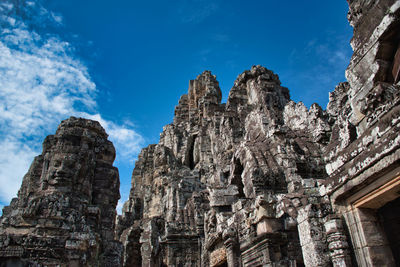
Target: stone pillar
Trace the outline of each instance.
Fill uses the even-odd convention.
[[[313,213],[312,204],[306,206],[299,209],[297,218],[298,224],[298,229],[301,247],[305,266],[310,267],[322,267],[331,266],[330,262],[329,257],[326,252],[328,250],[325,237],[324,232],[323,226],[320,218],[316,217]]]
[[[350,234],[357,262],[360,267],[369,266],[396,266],[394,260],[393,256],[383,229],[380,224],[375,210],[366,208],[353,208],[345,213],[344,215]]]
[[[157,260],[159,250],[158,235],[158,229],[156,225],[156,219],[152,218],[148,222],[144,224],[143,231],[141,234],[139,242],[141,243],[142,266],[143,267],[152,267],[157,266]]]
[[[150,267],[152,266],[152,262],[151,247],[149,240],[149,234],[145,232],[141,234],[140,241],[141,246],[140,247],[141,251],[140,253],[142,257],[142,267]]]
[[[224,244],[226,248],[227,262],[228,267],[240,267],[242,266],[241,262],[240,251],[240,247],[238,242],[237,235],[235,230],[231,228],[228,229],[223,232]]]
[[[343,221],[339,218],[332,218],[327,221],[324,225],[327,236],[328,247],[330,251],[330,256],[334,267],[348,267],[352,266],[351,263],[351,259],[349,253],[349,247],[346,236],[344,233],[343,225]]]

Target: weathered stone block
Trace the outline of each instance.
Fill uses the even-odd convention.
[[[281,229],[282,231],[282,223],[277,219],[262,219],[261,221],[257,223],[257,235],[261,235],[267,233],[275,233],[280,231]]]

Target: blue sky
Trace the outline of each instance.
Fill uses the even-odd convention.
[[[245,1],[233,0],[220,1],[202,0],[152,1],[58,0],[19,0],[24,4],[16,9],[15,0],[3,0],[0,4],[0,152],[0,182],[4,185],[0,191],[0,207],[7,204],[16,192],[34,156],[41,153],[41,143],[46,135],[53,133],[60,121],[71,115],[87,117],[100,120],[117,149],[116,165],[120,171],[122,201],[127,199],[130,187],[130,181],[135,159],[141,148],[150,143],[157,143],[163,126],[172,121],[174,109],[180,96],[187,92],[188,82],[206,69],[217,75],[225,101],[236,77],[250,66],[260,64],[279,74],[283,86],[289,87],[293,101],[302,101],[308,106],[315,102],[325,108],[328,101],[328,95],[338,83],[345,80],[344,73],[352,53],[349,43],[353,31],[346,19],[348,7],[345,0],[270,1],[264,0]]]

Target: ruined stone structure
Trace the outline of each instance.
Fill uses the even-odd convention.
[[[182,96],[176,109],[173,123],[164,127],[159,144],[146,147],[140,155],[132,176],[132,190],[118,221],[117,234],[124,246],[123,266],[353,266],[399,266],[400,220],[399,209],[400,173],[400,130],[399,84],[400,74],[400,48],[399,1],[355,1],[349,1],[349,20],[354,29],[352,44],[354,54],[346,74],[349,83],[340,83],[330,95],[330,101],[326,111],[315,104],[308,109],[302,104],[290,101],[288,88],[281,87],[278,75],[258,65],[238,76],[225,104],[221,104],[221,92],[215,77],[207,70],[190,82],[188,94]]]
[[[355,31],[351,43],[354,53],[346,73],[348,82],[339,84],[332,93],[326,111],[314,103],[310,108],[290,100],[288,88],[282,87],[278,75],[263,67],[255,66],[238,76],[225,104],[221,102],[221,91],[215,76],[206,70],[190,83],[188,93],[182,96],[176,108],[173,122],[163,128],[159,143],[143,148],[133,169],[131,194],[114,226],[115,207],[118,196],[118,175],[112,164],[114,151],[101,127],[94,122],[72,118],[62,123],[56,135],[45,140],[42,156],[36,158],[22,185],[18,198],[5,208],[0,231],[0,260],[15,261],[26,259],[49,265],[71,263],[86,266],[228,266],[232,267],[267,266],[400,266],[400,66],[400,0],[349,0],[349,20]],[[53,161],[65,159],[71,178],[63,179],[59,186],[51,180]]]
[[[111,142],[107,140],[107,135],[98,122],[71,117],[61,123],[55,135],[48,136],[43,143],[43,153],[35,158],[28,172],[25,176],[18,194],[18,198],[14,198],[9,206],[3,209],[3,215],[0,219],[0,266],[118,266],[120,262],[121,243],[114,241],[114,235],[116,207],[119,197],[119,180],[118,171],[112,164],[115,158],[115,149]]]

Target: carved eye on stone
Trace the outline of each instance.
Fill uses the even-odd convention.
[[[65,162],[66,167],[71,168],[73,168],[75,164],[73,163],[76,163],[72,160],[69,160]]]
[[[54,160],[53,166],[56,167],[60,167],[61,165],[61,161],[57,160],[55,162]]]

